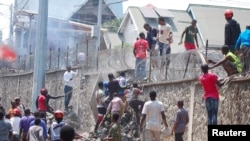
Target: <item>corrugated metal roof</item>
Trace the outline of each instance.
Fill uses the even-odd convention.
[[[175,17],[173,14],[173,13],[166,9],[154,8],[157,13],[162,17]]]
[[[109,49],[109,47],[113,48],[119,46],[123,45],[122,44],[121,39],[119,37],[118,33],[115,33],[108,32],[104,33],[104,39],[106,44]]]
[[[145,7],[141,7],[140,9],[142,13],[145,18],[158,18],[158,16],[154,10],[153,8]]]
[[[143,26],[144,26],[145,22],[144,18],[139,8],[137,7],[132,7],[129,9],[131,13],[131,15],[130,15],[132,19],[134,22],[134,23],[136,26],[138,30],[138,34],[140,32],[145,32],[145,30]]]

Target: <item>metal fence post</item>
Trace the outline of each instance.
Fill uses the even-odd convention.
[[[31,50],[32,46],[30,44],[29,47],[29,69],[32,69],[32,61],[31,63],[32,59],[32,57],[31,59],[32,55],[32,51]]]
[[[17,70],[19,74],[20,64],[21,60],[21,56],[19,54],[18,57],[18,61]]]
[[[57,58],[58,64],[58,68],[57,66],[58,70],[60,66],[60,48],[58,48],[58,60]]]
[[[75,55],[76,59],[76,65],[75,63],[76,67],[78,63],[78,42],[76,45],[76,55],[75,53],[76,57]]]
[[[51,59],[52,48],[50,46],[49,52],[50,50],[49,57],[49,71],[51,68],[51,61],[52,57]]]
[[[24,73],[26,70],[26,58],[27,58],[25,54],[24,57],[23,69]]]
[[[69,55],[69,46],[67,46],[66,59],[66,66],[69,65],[68,59]]]
[[[86,63],[87,68],[88,66],[88,59],[89,61],[88,56],[88,47],[89,39],[87,39],[86,44],[86,60],[87,58]]]
[[[206,40],[206,50],[205,54],[206,52],[205,57],[207,63],[208,60],[207,59],[208,47],[208,40]]]

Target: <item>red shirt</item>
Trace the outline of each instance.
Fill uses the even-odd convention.
[[[135,53],[135,57],[138,58],[145,59],[146,58],[146,54],[148,46],[148,42],[144,39],[140,39],[136,41],[134,45]]]
[[[212,73],[206,73],[208,74],[204,74],[200,76],[199,80],[203,88],[204,92],[204,97],[205,99],[210,98],[220,99],[219,98],[219,94],[217,89],[216,82],[218,78],[218,76]]]
[[[41,111],[46,111],[47,110],[46,101],[46,97],[44,95],[40,95],[38,99],[38,110]]]

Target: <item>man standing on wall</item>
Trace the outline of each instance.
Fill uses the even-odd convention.
[[[205,99],[205,104],[207,111],[207,118],[208,116],[207,124],[210,125],[217,125],[217,118],[219,102],[219,94],[216,85],[221,86],[220,82],[218,81],[218,77],[216,74],[210,73],[208,72],[209,68],[207,64],[203,64],[202,66],[201,64],[201,69],[203,73],[199,78],[199,80],[202,86],[204,91],[203,100]]]
[[[65,106],[65,109],[67,112],[68,106],[69,105],[72,95],[74,82],[73,84],[73,78],[75,74],[76,76],[77,72],[72,71],[70,66],[67,66],[67,70],[64,74],[64,86],[65,100],[65,104],[64,102]]]
[[[234,53],[235,53],[235,45],[238,38],[241,32],[240,25],[236,20],[232,19],[233,15],[233,11],[229,9],[227,9],[224,14],[225,18],[227,22],[225,25],[224,40],[224,45],[228,45],[231,52]]]
[[[138,81],[138,80],[143,81],[143,80],[146,76],[146,58],[147,54],[148,44],[147,40],[145,40],[145,35],[142,31],[139,35],[140,39],[137,40],[134,45],[134,49],[133,51],[135,58],[136,56],[135,71],[135,80]]]
[[[155,47],[156,43],[156,39],[158,31],[157,29],[152,27],[147,23],[144,24],[144,28],[147,32],[147,36],[146,39],[148,42],[149,47],[150,51],[150,56],[153,57],[155,57],[151,59],[152,68],[154,68],[158,67],[157,64],[156,59],[155,61],[156,52]]]
[[[242,32],[238,38],[235,46],[235,51],[239,53],[242,53],[241,62],[242,62],[244,67],[243,71],[246,72],[250,71],[250,25],[247,25],[245,31]],[[240,54],[237,55],[240,56]]]
[[[197,36],[198,30],[196,26],[197,22],[196,20],[192,20],[191,25],[187,27],[186,28],[183,32],[181,36],[181,41],[180,39],[179,45],[181,45],[182,44],[184,35],[185,35],[184,46],[186,50],[186,51],[196,49],[195,45],[195,41],[196,43],[197,48],[199,48],[198,39],[197,41]]]
[[[166,55],[171,53],[171,51],[169,43],[169,37],[171,30],[171,26],[167,23],[166,23],[164,18],[163,17],[159,17],[158,20],[158,32],[156,40],[158,41],[157,44],[156,50],[159,50],[157,51],[162,57],[160,63],[161,61],[161,68],[166,62]]]

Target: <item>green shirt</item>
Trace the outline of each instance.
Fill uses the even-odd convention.
[[[108,136],[113,138],[112,141],[121,141],[121,129],[119,124],[118,123],[114,123],[110,129],[109,134]]]
[[[185,42],[189,43],[193,43],[194,45],[194,38],[197,33],[198,33],[198,29],[196,27],[188,26],[187,28],[186,26],[185,33]]]
[[[236,55],[229,51],[225,56],[226,57],[227,56],[231,56],[234,60],[234,62],[230,61],[230,62],[236,66],[238,72],[241,73],[243,69],[243,65],[240,60]]]

